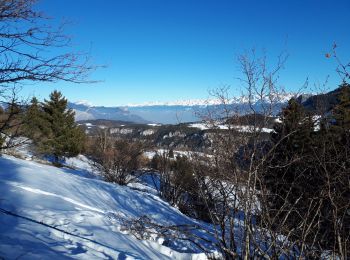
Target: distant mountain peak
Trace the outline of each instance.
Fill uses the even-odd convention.
[[[212,100],[198,99],[190,99],[189,100],[185,100],[165,101],[155,101],[140,103],[132,103],[122,106],[125,107],[140,107],[159,106],[193,106],[212,105],[219,104],[219,100],[211,99]]]
[[[91,105],[91,103],[85,100],[81,100],[73,103],[69,103],[69,107],[75,111],[76,121],[100,119],[125,121],[139,123],[153,123],[172,124],[180,122],[192,122],[200,120],[199,114],[206,113],[207,107],[213,107],[217,106],[218,110],[224,103],[227,105],[233,105],[243,111],[248,111],[250,106],[248,102],[251,101],[257,112],[265,103],[269,104],[272,100],[276,105],[277,110],[285,104],[292,97],[296,97],[295,93],[280,92],[260,97],[257,93],[250,96],[239,96],[224,100],[218,98],[204,99],[192,99],[163,102],[148,102],[140,104],[131,104],[120,106],[116,105],[112,107]]]
[[[93,107],[94,106],[90,101],[86,100],[77,100],[79,101],[71,102],[77,105],[81,105],[89,107]]]
[[[90,106],[92,105],[85,102],[73,102],[75,103],[68,102],[68,107],[75,112],[75,121],[88,120],[102,119],[111,120],[116,120],[132,122],[141,123],[150,123],[151,121],[146,120],[141,117],[137,115],[132,114],[127,110],[116,107]]]
[[[166,101],[155,101],[140,103],[132,103],[124,105],[120,107],[140,107],[163,106],[204,106],[219,105],[223,103],[223,100],[216,98],[212,98],[210,99],[190,99],[186,100]],[[283,103],[288,101],[291,97],[295,97],[297,95],[294,93],[283,92],[279,93],[274,93],[268,96],[262,98],[266,100],[270,100],[271,96],[274,101]],[[250,97],[246,96],[238,96],[225,100],[225,104],[235,104],[248,103]],[[261,97],[257,95],[252,95],[251,100],[254,103],[261,100]]]

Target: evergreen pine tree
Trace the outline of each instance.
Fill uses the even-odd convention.
[[[33,97],[25,113],[24,120],[24,132],[26,136],[32,139],[35,143],[40,140],[40,139],[45,133],[48,134],[49,130],[49,128],[47,124],[45,124],[43,113],[41,106],[37,98]]]
[[[336,170],[340,165],[344,172],[350,168],[350,84],[344,82],[340,87],[340,92],[338,96],[339,103],[335,107],[332,112],[330,127],[328,133],[329,145],[326,147],[332,157],[337,156],[337,158],[332,158],[333,162],[334,160],[338,163],[331,169]]]
[[[83,148],[85,135],[81,129],[76,124],[74,120],[74,113],[71,109],[67,109],[67,100],[62,96],[61,92],[55,91],[50,94],[50,99],[45,101],[43,105],[43,118],[49,129],[50,130],[45,133],[40,145],[41,152],[53,155],[56,164],[61,156],[70,157],[75,156],[81,152]]]
[[[168,157],[173,159],[174,157],[174,153],[173,149],[170,149],[168,155]]]
[[[278,144],[277,150],[281,148],[281,146],[285,146],[281,152],[285,152],[287,154],[293,154],[294,150],[300,151],[306,149],[310,142],[310,138],[312,134],[314,125],[311,115],[308,115],[302,106],[293,97],[289,102],[287,107],[282,111],[281,118],[282,123],[276,123],[271,137],[274,144]]]
[[[318,191],[310,186],[317,183],[317,176],[315,176],[314,162],[312,157],[313,141],[315,133],[313,119],[295,99],[291,99],[287,107],[283,109],[281,116],[281,122],[275,124],[274,131],[271,135],[273,149],[266,161],[265,166],[262,171],[264,184],[271,193],[269,204],[269,209],[271,214],[281,221],[285,221],[286,225],[291,228],[302,220],[304,213],[309,205],[308,198],[313,198],[312,192],[316,193]],[[286,204],[293,205],[294,209],[289,213],[290,208],[286,208],[286,211],[282,210]]]
[[[296,177],[297,170],[290,170],[289,174],[283,174],[284,171],[289,171],[290,167],[288,166],[290,162],[294,162],[294,167],[301,168],[308,163],[306,160],[308,154],[312,148],[313,137],[314,133],[314,123],[311,115],[307,114],[303,107],[294,99],[291,99],[285,109],[283,109],[281,117],[281,123],[276,123],[274,130],[271,135],[272,142],[275,147],[270,163],[274,164],[272,172],[276,171],[275,173],[276,177],[283,176],[288,178],[288,183],[292,183]]]
[[[318,162],[319,166],[316,173],[319,176],[323,179],[323,191],[328,195],[323,198],[321,210],[321,217],[318,225],[319,229],[318,242],[326,248],[334,248],[339,249],[339,245],[350,239],[350,216],[349,212],[350,206],[350,191],[349,187],[350,167],[350,85],[345,82],[339,86],[339,93],[337,97],[338,103],[327,117],[321,124],[320,131],[317,132],[315,143]],[[350,244],[345,243],[346,249],[350,253]],[[320,183],[313,182],[320,187]]]
[[[339,236],[344,240],[349,239],[350,227],[350,216],[347,212],[350,206],[350,192],[349,188],[350,164],[350,88],[348,84],[342,84],[339,98],[339,103],[334,109],[331,116],[321,119],[319,128],[315,130],[313,119],[298,102],[292,99],[282,113],[281,118],[281,123],[276,124],[271,137],[273,149],[262,168],[263,182],[270,193],[268,210],[275,218],[276,226],[283,224],[286,232],[291,232],[291,238],[304,240],[311,243],[316,238],[321,248],[332,248],[337,245]],[[313,227],[306,236],[302,237],[303,230],[296,229],[301,222]]]
[[[333,128],[334,131],[347,132],[350,130],[350,84],[346,83],[343,83],[340,87],[340,93],[338,97],[339,103],[334,109],[333,112],[334,121]]]

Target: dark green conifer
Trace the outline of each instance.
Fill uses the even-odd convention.
[[[44,118],[43,112],[40,104],[37,98],[33,97],[25,113],[24,118],[24,131],[25,135],[34,141],[35,143],[38,142],[45,133],[48,134],[49,130],[49,126],[45,123]]]
[[[345,82],[340,88],[339,103],[333,110],[331,114],[318,120],[317,126],[311,114],[310,116],[299,103],[292,99],[282,113],[281,122],[276,124],[271,137],[272,148],[266,159],[262,168],[263,181],[270,194],[267,209],[274,218],[276,226],[284,227],[284,232],[290,232],[290,237],[295,240],[302,239],[310,243],[316,238],[321,248],[331,248],[337,245],[339,237],[346,240],[349,236],[350,230],[350,216],[347,211],[350,205],[349,199],[350,195],[349,183],[350,169],[350,87]],[[297,230],[300,223],[315,227],[307,235],[303,235],[304,230]],[[339,223],[339,226],[334,226],[334,223]]]
[[[173,149],[170,149],[168,155],[168,157],[173,159],[174,157],[174,153]]]
[[[75,156],[81,152],[83,148],[84,140],[85,136],[83,132],[76,124],[74,120],[74,112],[70,109],[67,108],[67,99],[65,99],[59,91],[55,91],[50,94],[50,99],[45,101],[43,105],[43,117],[49,129],[44,135],[40,147],[42,152],[52,155],[56,163],[60,157],[71,157]]]
[[[343,83],[340,87],[340,93],[338,97],[339,102],[338,105],[334,108],[333,112],[334,122],[333,126],[333,130],[340,132],[348,131],[350,128],[350,84],[346,83]]]
[[[314,161],[312,157],[313,151],[313,140],[315,133],[315,128],[313,119],[295,99],[291,99],[287,107],[283,109],[281,116],[281,122],[275,125],[271,138],[273,147],[267,159],[263,168],[263,180],[266,187],[271,193],[269,204],[270,214],[276,216],[276,220],[283,221],[291,228],[302,220],[304,212],[307,212],[308,202],[308,198],[314,196],[310,193],[318,191],[315,189],[311,189],[311,185],[315,183],[317,177],[315,176]],[[281,210],[286,204],[293,205],[294,209],[291,213],[287,211],[291,209],[286,207],[286,211]]]

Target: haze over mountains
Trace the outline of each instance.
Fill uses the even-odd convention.
[[[125,121],[137,123],[150,123],[173,124],[200,121],[201,119],[201,115],[205,114],[208,108],[222,108],[221,101],[213,99],[209,100],[198,100],[191,100],[168,102],[152,102],[141,104],[132,104],[125,106],[106,107],[104,106],[94,106],[86,102],[69,103],[69,107],[75,111],[76,117],[76,121],[86,120],[103,119]],[[242,112],[248,110],[249,106],[246,98],[240,98],[229,99],[229,103],[239,108]],[[295,94],[287,93],[278,97],[278,100],[275,113],[278,113],[279,109]],[[258,112],[264,105],[262,101],[257,99],[253,105]]]
[[[91,105],[78,102],[76,103],[69,102],[68,104],[69,108],[73,109],[75,113],[75,117],[76,121],[87,120],[103,119],[112,120],[116,120],[132,122],[143,123],[148,123],[148,121],[139,116],[132,114],[127,110],[119,107],[90,106]]]

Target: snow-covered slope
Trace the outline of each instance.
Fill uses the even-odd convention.
[[[197,259],[206,257],[196,248],[187,242],[168,241],[164,247],[162,240],[155,237],[151,240],[138,240],[122,228],[121,219],[135,218],[146,215],[159,224],[167,225],[197,223],[185,216],[155,195],[141,191],[104,182],[98,179],[83,177],[88,175],[82,170],[76,170],[53,167],[4,155],[0,159],[0,257],[7,259],[50,259],[64,259],[68,258],[89,259]]]

